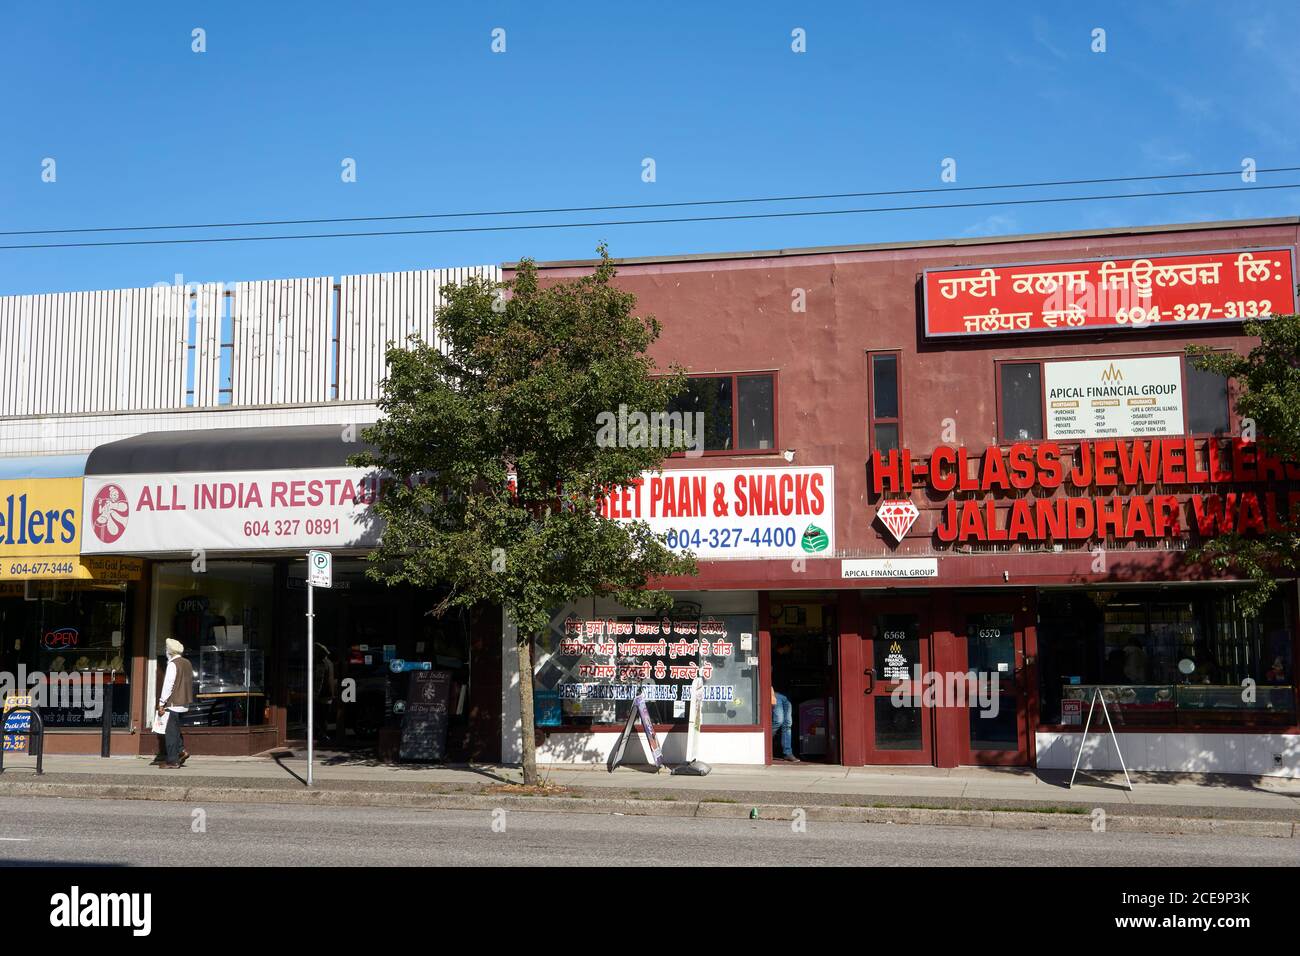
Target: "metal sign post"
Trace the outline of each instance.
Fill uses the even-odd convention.
[[[332,588],[332,556],[329,552],[313,550],[308,552],[307,601],[307,754],[308,758],[307,773],[307,786],[314,786],[314,591],[316,587]]]

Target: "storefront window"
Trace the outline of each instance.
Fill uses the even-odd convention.
[[[1293,724],[1295,720],[1295,679],[1292,653],[1294,626],[1290,604],[1281,598],[1269,604],[1258,618],[1249,620],[1241,609],[1238,592],[1229,588],[1205,588],[1191,592],[1111,591],[1046,592],[1040,599],[1039,635],[1042,720],[1049,724],[1079,725],[1095,687],[1101,687],[1119,726],[1196,728]]]
[[[160,672],[165,660],[165,640],[171,636],[182,642],[195,675],[195,700],[182,723],[186,726],[230,727],[260,725],[269,722],[266,665],[272,637],[274,567],[269,564],[229,561],[209,561],[204,572],[193,572],[189,563],[161,564],[155,567],[153,625],[151,635],[152,652],[158,659]]]
[[[46,728],[100,727],[105,706],[111,711],[112,727],[126,729],[130,723],[130,645],[127,608],[131,585],[72,580],[24,582],[0,587],[0,670],[27,677],[27,690],[36,695]]]
[[[685,723],[689,716],[690,685],[697,676],[704,686],[703,725],[753,726],[760,723],[756,615],[750,614],[709,613],[686,601],[668,617],[632,613],[620,608],[611,613],[597,613],[588,600],[556,612],[547,634],[536,643],[534,658],[535,721],[538,727],[585,727],[622,724],[632,711],[634,697],[641,694],[654,724]]]
[[[447,704],[446,747],[453,760],[462,754],[470,724],[470,633],[466,615],[455,609],[438,617],[428,612],[439,602],[440,593],[404,586],[389,586],[367,577],[369,561],[335,558],[332,588],[314,594],[313,704],[315,709],[313,728],[318,746],[377,745],[380,754],[400,758],[403,733],[409,742],[416,721],[408,708],[430,672],[447,672]],[[307,718],[306,635],[306,562],[298,561],[288,565],[281,629],[281,665],[286,677],[287,728],[290,736],[305,738]]]

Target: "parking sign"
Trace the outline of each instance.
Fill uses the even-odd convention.
[[[332,588],[332,554],[325,551],[313,550],[308,552],[309,576],[309,584],[314,587],[325,588]]]

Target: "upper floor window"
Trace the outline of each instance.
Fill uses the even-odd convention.
[[[1192,361],[1184,359],[1188,431],[1192,434],[1223,435],[1230,431],[1228,383],[1227,378],[1216,373],[1198,369]]]
[[[899,448],[901,443],[900,424],[900,394],[899,353],[895,352],[868,353],[869,430],[871,446],[883,452]]]
[[[1006,363],[999,366],[1000,437],[1003,442],[1011,442],[1042,438],[1044,433],[1043,420],[1043,403],[1040,362]]]
[[[702,416],[701,428],[705,452],[730,453],[775,451],[777,437],[776,422],[776,372],[771,372],[689,376],[685,388],[670,405],[668,411]]]
[[[1005,443],[1048,438],[1065,440],[1098,437],[1132,437],[1179,434],[1223,436],[1231,431],[1228,383],[1222,376],[1200,370],[1185,355],[1152,356],[999,362],[996,366],[999,440]]]

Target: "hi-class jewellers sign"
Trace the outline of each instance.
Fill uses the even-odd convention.
[[[619,521],[645,520],[654,532],[665,535],[668,548],[689,551],[704,559],[735,558],[788,558],[834,552],[834,469],[822,467],[766,467],[735,469],[676,469],[645,473],[640,481],[610,493],[601,504],[602,516]]]
[[[352,468],[326,468],[285,471],[208,473],[87,477],[84,482],[83,553],[140,554],[199,550],[243,550],[369,547],[378,543],[381,526],[369,509],[387,482],[371,470]]]
[[[988,335],[1092,329],[1170,328],[1229,322],[1295,311],[1295,263],[1291,248],[1273,248],[1182,255],[935,270],[926,270],[923,279],[925,325],[927,337]]]
[[[1057,442],[1017,443],[1006,449],[991,446],[980,456],[962,447],[938,446],[926,458],[914,457],[909,449],[871,452],[872,493],[899,500],[919,485],[937,494],[966,493],[961,498],[949,497],[938,513],[933,532],[938,542],[1059,542],[1114,538],[1122,540],[1179,538],[1193,532],[1202,539],[1233,531],[1246,535],[1281,530],[1300,516],[1300,466],[1268,453],[1258,442],[1180,439],[1082,440],[1069,458]],[[1027,491],[1033,495],[1008,498],[1009,493]]]

